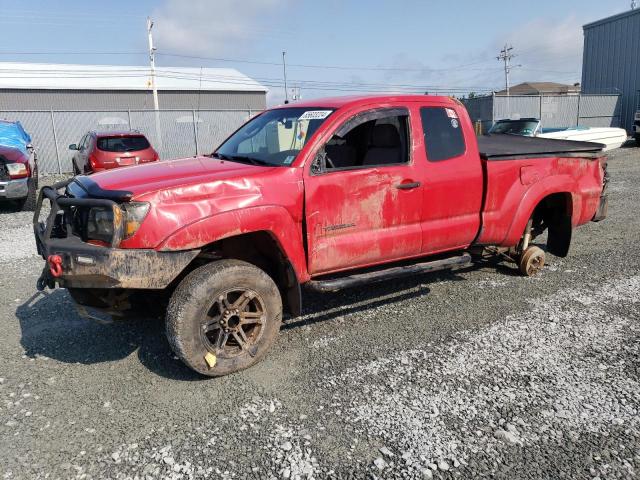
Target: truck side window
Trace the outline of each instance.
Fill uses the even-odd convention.
[[[450,159],[462,155],[465,151],[465,145],[464,138],[457,113],[452,108],[438,107],[422,107],[420,110],[425,145],[428,161],[435,162]]]
[[[325,167],[327,171],[345,169],[366,168],[376,166],[408,163],[409,159],[408,150],[408,114],[381,116],[358,124],[346,132],[339,135],[334,135],[327,143],[323,149],[326,154]]]

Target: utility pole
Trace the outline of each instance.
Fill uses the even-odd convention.
[[[507,103],[508,117],[511,118],[510,103],[510,88],[509,75],[512,68],[516,67],[520,67],[521,65],[512,66],[510,62],[512,58],[516,56],[516,55],[512,53],[513,47],[505,43],[505,45],[496,58],[500,61],[504,62],[505,83],[505,87],[507,99]]]
[[[286,51],[283,51],[282,54],[283,66],[284,86],[285,98],[285,102],[283,103],[287,104],[289,103],[288,96],[287,82],[286,69]]]
[[[153,98],[155,115],[155,126],[157,143],[160,154],[162,154],[162,148],[163,146],[161,128],[160,129],[159,106],[158,95],[156,82],[155,59],[155,51],[156,49],[153,44],[152,28],[154,24],[150,17],[147,17],[147,28],[150,64],[151,80],[151,86],[153,94]]]
[[[514,49],[512,46],[505,44],[504,48],[502,49],[500,53],[496,58],[500,61],[504,61],[505,85],[506,95],[509,96],[509,76],[511,68],[510,63],[511,59],[516,55],[510,52]]]
[[[149,53],[151,76],[151,85],[153,93],[154,109],[157,110],[159,109],[158,95],[157,90],[155,78],[155,52],[156,48],[154,47],[153,42],[152,30],[154,23],[149,16],[147,19],[147,27],[148,39]]]

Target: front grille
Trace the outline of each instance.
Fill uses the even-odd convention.
[[[2,163],[0,163],[0,181],[6,181],[10,180],[10,178],[6,164]]]

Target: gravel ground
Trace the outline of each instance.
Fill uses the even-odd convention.
[[[637,477],[640,466],[640,260],[633,254],[640,231],[640,149],[628,148],[612,152],[609,165],[612,178],[609,219],[582,227],[576,233],[569,258],[552,258],[539,277],[521,278],[511,266],[491,262],[453,273],[431,275],[329,295],[305,295],[306,316],[285,322],[280,339],[265,361],[246,372],[207,381],[192,373],[171,355],[160,321],[139,318],[107,325],[80,319],[64,289],[36,296],[34,285],[43,263],[35,255],[28,214],[0,213],[0,336],[4,341],[0,354],[0,468],[5,478],[171,478],[409,478],[600,479]]]

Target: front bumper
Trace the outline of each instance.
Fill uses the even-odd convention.
[[[51,187],[43,187],[39,196],[33,222],[38,253],[49,262],[52,257],[59,257],[60,269],[56,275],[48,264],[38,282],[38,288],[54,287],[56,282],[60,287],[71,288],[163,289],[167,287],[187,266],[198,254],[200,250],[193,250],[170,252],[160,252],[150,249],[119,249],[117,245],[101,246],[88,243],[72,233],[66,216],[72,206],[110,206],[119,208],[114,201],[102,199],[78,199],[67,197],[58,193],[58,189],[63,188],[67,182],[62,182]],[[44,197],[51,203],[51,212],[43,223],[39,219]],[[60,228],[66,223],[68,228]]]
[[[23,179],[8,180],[4,180],[0,181],[0,199],[19,199],[27,197],[29,188],[28,182],[29,178],[21,178]]]

